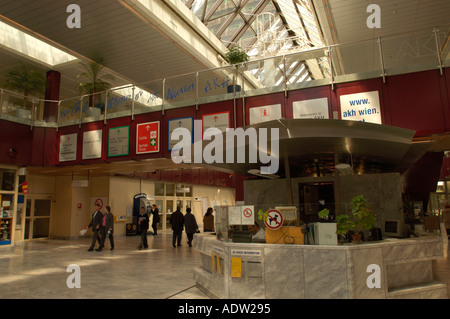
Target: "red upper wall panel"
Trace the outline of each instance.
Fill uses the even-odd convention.
[[[108,120],[106,124],[101,121],[86,124],[60,128],[58,132],[52,128],[40,128],[36,127],[31,130],[29,126],[1,120],[0,163],[6,164],[47,166],[54,165],[68,165],[153,158],[170,157],[168,149],[168,120],[191,117],[195,120],[201,120],[204,115],[229,111],[230,117],[229,126],[234,127],[234,120],[239,128],[244,122],[243,102],[241,98],[235,101],[231,100],[199,105],[198,110],[193,106],[166,110],[164,116],[161,111],[137,115],[132,121],[130,116]],[[249,124],[249,110],[254,107],[281,104],[281,114],[283,118],[293,118],[293,102],[327,97],[329,117],[333,119],[333,112],[341,119],[340,96],[348,94],[378,91],[380,104],[382,123],[399,127],[416,130],[416,136],[446,133],[450,131],[450,68],[446,68],[441,76],[437,70],[387,77],[384,84],[381,78],[336,84],[333,91],[329,85],[292,91],[286,97],[283,92],[245,98],[245,125]],[[160,152],[136,155],[136,124],[154,121],[160,121]],[[109,129],[129,125],[129,154],[116,157],[108,157],[108,141]],[[102,129],[102,153],[99,159],[82,160],[83,133],[89,131]],[[75,161],[59,163],[59,146],[60,136],[77,132],[77,157]],[[192,172],[192,182],[197,179],[208,184],[227,184],[228,182],[206,175],[201,172]],[[12,147],[18,152],[14,155],[7,152]]]
[[[441,133],[448,131],[450,127],[448,120],[448,92],[442,92],[441,82],[445,82],[445,77],[439,75],[439,71],[422,72],[388,77],[383,92],[384,99],[387,103],[385,111],[390,117],[386,124],[414,130],[416,130],[416,136],[423,136]]]

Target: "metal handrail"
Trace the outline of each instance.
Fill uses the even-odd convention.
[[[145,83],[162,83],[163,87],[161,102],[162,100],[161,110],[163,115],[165,114],[166,106],[164,102],[166,96],[165,89],[167,80],[189,76],[193,76],[195,80],[195,100],[196,110],[198,110],[200,96],[198,91],[199,81],[199,77],[203,73],[209,72],[216,73],[222,70],[231,70],[234,85],[241,79],[243,86],[247,79],[250,83],[255,80],[248,78],[249,75],[242,71],[249,65],[272,59],[282,59],[284,66],[282,72],[284,80],[283,83],[285,95],[287,95],[287,80],[286,59],[292,57],[301,57],[316,52],[323,51],[323,57],[328,59],[330,71],[331,88],[334,89],[335,79],[332,52],[344,46],[367,42],[377,40],[380,60],[381,75],[384,84],[386,79],[385,67],[383,53],[382,40],[400,36],[415,34],[422,34],[425,30],[412,31],[394,34],[373,39],[366,39],[336,44],[308,49],[298,52],[293,52],[271,57],[265,57],[233,65],[228,65],[172,76],[157,80],[144,82],[140,84],[127,84],[103,91],[59,100],[50,100],[27,96],[6,89],[0,88],[0,115],[3,114],[1,107],[3,104],[3,98],[4,94],[10,94],[24,98],[32,102],[33,107],[32,112],[32,127],[35,123],[35,115],[34,106],[42,102],[54,103],[58,103],[57,127],[59,127],[59,117],[61,109],[61,103],[73,100],[80,100],[80,111],[79,124],[81,128],[82,118],[83,99],[92,95],[105,95],[105,111],[103,116],[103,120],[106,125],[107,119],[108,95],[113,92],[121,89],[132,88],[132,95],[131,114],[132,120],[134,120],[135,110],[135,88],[145,87]],[[437,59],[439,63],[438,67],[442,76],[444,66],[441,56],[439,40],[438,36],[439,28],[446,27],[450,27],[450,24],[432,28],[435,39]],[[234,90],[233,97],[234,101],[238,96]],[[245,98],[245,90],[239,96]]]

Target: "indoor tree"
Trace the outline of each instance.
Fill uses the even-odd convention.
[[[102,92],[107,90],[111,88],[112,84],[105,80],[114,80],[113,76],[109,74],[102,74],[103,68],[104,68],[102,64],[103,60],[102,58],[98,58],[94,61],[86,64],[80,62],[80,65],[86,70],[80,74],[76,77],[82,80],[78,85],[78,89],[81,94],[89,94],[89,107],[97,106],[95,93]],[[101,101],[98,105],[101,106],[98,108],[102,109]]]
[[[44,73],[35,69],[29,65],[22,63],[19,66],[9,71],[6,75],[6,79],[4,83],[4,88],[12,90],[24,95],[23,106],[26,106],[26,101],[29,95],[38,95],[36,96],[41,97],[45,94],[46,80]]]

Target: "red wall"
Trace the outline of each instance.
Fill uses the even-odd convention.
[[[164,157],[171,158],[167,148],[167,130],[168,120],[192,116],[195,119],[201,120],[203,115],[211,113],[230,111],[230,126],[234,127],[234,105],[232,100],[200,105],[198,110],[193,106],[166,110],[164,116],[159,112],[136,115],[134,121],[129,117],[108,120],[106,125],[102,121],[84,124],[80,129],[78,125],[60,128],[59,132],[51,128],[40,128],[36,127],[31,130],[29,126],[1,120],[0,137],[0,163],[19,165],[48,166],[56,165],[58,166],[139,159]],[[274,104],[281,104],[283,118],[293,118],[292,103],[300,100],[327,97],[329,105],[329,115],[331,119],[334,111],[340,112],[340,95],[378,90],[379,93],[383,124],[416,130],[416,136],[425,136],[433,134],[441,134],[450,132],[450,68],[445,68],[443,76],[436,70],[387,77],[384,84],[381,78],[338,84],[331,91],[331,85],[290,91],[285,98],[284,92],[245,98],[245,125],[249,124],[249,108]],[[207,170],[193,171],[186,173],[158,173],[147,178],[189,181],[215,186],[226,185],[239,188],[243,178],[232,175],[217,173]],[[159,153],[136,155],[136,124],[160,120],[161,149]],[[130,125],[130,152],[128,156],[108,158],[107,154],[108,136],[109,128]],[[83,132],[103,128],[102,159],[81,160]],[[77,161],[58,163],[59,145],[59,136],[78,132],[78,140]],[[236,123],[238,127],[244,125],[242,99],[236,99]],[[16,149],[16,155],[7,152],[11,147]]]

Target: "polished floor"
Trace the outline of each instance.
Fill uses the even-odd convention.
[[[149,248],[141,250],[137,248],[139,241],[139,236],[115,236],[116,246],[113,251],[109,251],[109,241],[103,251],[87,251],[90,244],[90,237],[74,240],[59,240],[47,239],[30,241],[10,249],[0,248],[0,299],[102,299],[207,299],[209,298],[196,288],[193,278],[193,268],[201,264],[200,253],[187,245],[184,233],[182,247],[173,248],[171,242],[171,232],[162,232],[155,236],[148,236]],[[444,257],[433,262],[433,267],[437,280],[447,283],[450,297],[450,269],[449,244],[444,242]],[[79,265],[81,288],[68,288],[67,281],[75,282],[69,278],[73,273],[66,271],[71,264]]]
[[[199,252],[187,245],[185,236],[181,247],[173,248],[171,242],[171,232],[162,232],[155,236],[148,236],[149,248],[141,250],[137,248],[140,236],[115,236],[115,249],[111,252],[108,240],[102,252],[92,251],[87,251],[91,241],[90,237],[74,240],[54,240],[50,239],[30,241],[8,250],[0,250],[0,298],[21,299],[64,299],[106,299],[110,298],[127,299],[195,299],[208,298],[195,287],[192,269],[201,264]],[[81,288],[68,288],[67,281],[74,271],[67,272],[68,265],[79,265]],[[69,279],[69,283],[74,283],[73,276]]]

